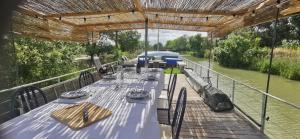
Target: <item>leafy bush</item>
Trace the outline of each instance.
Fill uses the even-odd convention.
[[[274,59],[272,63],[271,72],[271,74],[278,75],[282,76],[288,79],[296,80],[300,80],[300,65],[295,62],[287,61],[289,60],[278,59]],[[252,69],[255,70],[265,73],[267,73],[269,68],[269,59],[264,59],[259,61],[255,64],[255,68]]]
[[[219,46],[214,49],[215,60],[221,65],[229,67],[242,68],[259,71],[265,73],[267,73],[269,69],[269,58],[266,57],[268,53],[269,48],[263,48],[259,47],[260,42],[260,38],[256,37],[250,30],[242,30],[237,32],[236,32],[229,35],[228,38],[219,42]],[[293,41],[282,40],[282,47],[274,49],[274,58],[272,64],[271,70],[271,74],[283,76],[283,77],[294,80],[300,80],[300,65],[299,61],[300,51],[300,45],[299,41]]]
[[[15,40],[16,57],[17,61],[16,65],[18,66],[18,76],[17,83],[22,84],[40,80],[47,78],[64,74],[79,70],[80,68],[74,60],[77,56],[81,55],[84,51],[83,47],[78,43],[72,43],[57,41],[42,41],[30,38],[16,37]]]
[[[267,53],[266,49],[261,49],[258,47],[260,42],[260,38],[256,37],[255,38],[249,30],[245,30],[245,31],[234,33],[228,36],[228,38],[219,42],[218,45],[219,46],[214,49],[214,54],[215,58],[219,63],[220,64],[224,66],[240,68],[247,68],[255,61],[265,56]]]
[[[288,40],[284,39],[283,41],[282,39],[282,47],[285,48],[292,48],[293,49],[300,48],[300,45],[299,40]]]

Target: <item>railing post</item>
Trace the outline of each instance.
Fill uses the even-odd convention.
[[[200,64],[200,77],[202,77],[202,66]]]
[[[270,83],[271,73],[273,57],[274,54],[273,53],[274,49],[276,45],[277,37],[277,29],[278,19],[280,12],[280,0],[277,0],[277,2],[276,9],[277,9],[275,22],[274,25],[274,29],[273,31],[274,35],[273,37],[271,49],[269,62],[268,75],[267,82],[266,91],[267,95],[269,93],[269,89]],[[264,133],[265,125],[266,112],[267,106],[268,96],[264,95],[263,94],[263,99],[261,118],[261,132]]]
[[[217,74],[216,85],[217,89],[218,89],[219,83],[219,74]]]
[[[262,95],[262,102],[261,117],[261,127],[260,128],[261,132],[264,132],[265,124],[266,110],[266,106],[265,106],[267,102],[266,103],[267,99],[267,96],[263,94]]]
[[[232,86],[232,96],[231,94],[232,98],[231,97],[232,100],[233,105],[234,104],[234,100],[235,86],[235,80],[231,80],[233,81]]]

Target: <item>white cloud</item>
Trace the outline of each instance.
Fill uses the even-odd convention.
[[[159,32],[159,42],[165,45],[168,40],[172,40],[179,37],[184,35],[191,36],[198,34],[200,34],[205,37],[207,36],[207,33],[205,32],[186,31],[172,30],[168,30],[160,29]],[[149,29],[148,32],[148,40],[150,43],[151,44],[156,44],[158,41],[158,30],[156,29]],[[141,32],[141,40],[144,40],[145,36],[145,30],[143,29],[139,29],[141,30],[137,30],[140,34]]]

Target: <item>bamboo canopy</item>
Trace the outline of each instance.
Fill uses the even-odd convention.
[[[269,21],[275,18],[276,5],[280,7],[280,17],[285,17],[300,12],[300,0],[281,0],[279,5],[277,0],[24,0],[15,11],[12,20],[12,31],[18,34],[54,40],[64,40],[82,42],[88,41],[90,39],[95,40],[99,37],[99,33],[109,31],[124,30],[141,29],[145,28],[145,22],[148,18],[148,27],[155,29],[159,28],[164,29],[210,32],[216,37],[223,36],[238,28],[255,25],[261,23]]]

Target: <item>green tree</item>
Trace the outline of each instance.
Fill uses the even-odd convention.
[[[201,34],[197,34],[197,35],[189,37],[189,45],[191,49],[194,53],[195,56],[200,57],[204,57],[204,53],[206,48],[206,44],[205,39],[201,37]]]
[[[136,50],[136,49],[139,45],[139,40],[141,36],[137,31],[120,31],[122,32],[118,32],[118,42],[122,51],[127,51],[132,52]]]
[[[178,51],[180,52],[189,50],[189,45],[188,38],[185,34],[184,36],[182,36],[173,40],[171,40],[167,41],[165,48],[165,49],[174,51]]]
[[[296,40],[300,41],[300,14],[293,16],[290,18],[290,22],[291,24],[294,28],[292,31],[292,32],[294,35]]]
[[[241,68],[249,67],[251,63],[255,61],[256,62],[255,60],[261,59],[263,57],[267,55],[266,51],[263,51],[258,47],[261,39],[260,38],[255,36],[251,30],[247,29],[243,29],[230,34],[225,40],[219,41],[218,47],[214,48],[214,52],[215,58],[218,62],[220,64],[224,66],[232,67]]]
[[[300,41],[300,15],[296,15],[291,17],[279,19],[277,27],[277,36],[276,45],[279,46],[281,45],[283,40],[296,40]],[[261,36],[261,47],[271,47],[272,45],[274,34],[274,22],[268,22],[253,27],[256,33],[260,38]]]
[[[161,50],[163,48],[163,44],[159,42],[160,43],[157,43],[153,45],[153,50],[157,51],[155,50]]]
[[[83,47],[78,43],[71,43],[59,41],[52,41],[54,42],[47,41],[43,41],[35,39],[30,38],[16,37],[15,40],[15,44],[17,61],[19,76],[18,81],[20,84],[27,83],[40,80],[67,73],[77,70],[79,68],[74,61],[74,58],[78,56],[84,52]]]

